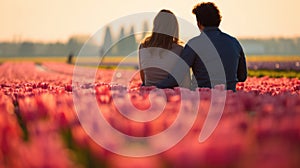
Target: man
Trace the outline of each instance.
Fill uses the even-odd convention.
[[[208,2],[196,5],[193,10],[193,14],[195,14],[197,19],[197,24],[201,32],[201,34],[188,41],[181,55],[181,57],[187,65],[181,65],[177,64],[176,68],[171,73],[168,78],[160,82],[156,87],[163,88],[167,88],[179,86],[182,79],[189,69],[185,67],[191,67],[198,87],[206,87],[211,88],[219,84],[224,84],[228,90],[236,91],[236,83],[245,81],[247,77],[247,69],[245,57],[243,50],[237,39],[229,35],[224,33],[218,28],[221,21],[221,16],[219,10],[214,3]]]

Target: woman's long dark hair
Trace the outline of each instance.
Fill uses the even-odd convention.
[[[153,29],[152,34],[148,37],[147,37],[142,41],[142,45],[144,48],[151,47],[156,47],[166,49],[171,49],[173,44],[174,43],[178,44],[179,42],[179,26],[175,15],[169,10],[163,9],[157,15],[154,20],[153,25]]]

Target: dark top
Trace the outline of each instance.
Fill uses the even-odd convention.
[[[216,27],[206,27],[200,35],[188,41],[182,52],[181,57],[192,70],[195,78],[199,87],[206,87],[211,88],[218,84],[226,84],[226,89],[236,91],[236,83],[245,81],[247,77],[247,69],[245,57],[243,50],[237,39],[229,35],[222,32]],[[179,80],[184,77],[182,75],[178,75],[174,76],[169,75],[167,78],[156,85],[159,88],[170,88],[178,86],[178,85],[175,79]],[[180,73],[190,71],[177,63],[177,67],[172,74]]]

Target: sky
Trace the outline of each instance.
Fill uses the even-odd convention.
[[[78,34],[84,34],[91,35],[118,18],[142,12],[157,12],[162,9],[169,9],[174,12],[176,16],[180,17],[196,25],[195,17],[192,13],[193,6],[203,1],[195,0],[101,0],[0,0],[0,41],[13,41],[18,40],[25,41],[25,40],[54,42],[55,41],[66,41],[70,36]],[[298,37],[300,37],[300,29],[299,14],[300,0],[213,0],[219,8],[222,16],[222,20],[220,28],[225,32],[237,37],[242,38]],[[141,22],[134,19],[129,19],[124,23],[126,26],[131,25],[139,26]]]

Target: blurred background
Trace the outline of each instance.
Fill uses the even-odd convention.
[[[146,36],[146,32],[152,29],[152,17],[139,17],[133,20],[124,20],[117,25],[110,25],[111,22],[125,16],[143,12],[152,12],[156,13],[162,9],[169,9],[175,13],[175,15],[190,22],[196,26],[196,21],[195,17],[192,13],[193,6],[203,1],[189,0],[184,1],[175,0],[171,2],[167,1],[154,0],[144,1],[132,0],[124,1],[112,0],[108,1],[96,0],[88,0],[84,1],[78,0],[41,0],[5,0],[0,2],[0,57],[21,60],[25,57],[52,57],[59,61],[59,57],[65,57],[69,55],[77,55],[83,44],[94,34],[100,29],[103,29],[102,33],[97,38],[89,47],[90,54],[95,56],[105,54],[111,56],[121,56],[137,48],[140,41]],[[299,15],[298,6],[300,6],[300,2],[296,0],[267,0],[263,1],[257,0],[246,1],[230,0],[223,1],[219,0],[215,0],[223,18],[220,29],[238,38],[243,46],[248,56],[296,56],[300,55],[300,22],[296,20]],[[123,38],[131,36],[124,44],[104,53],[108,47]],[[195,32],[189,35],[180,35],[184,42],[200,32]]]

